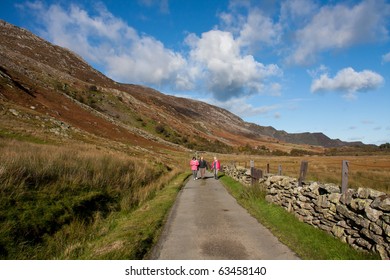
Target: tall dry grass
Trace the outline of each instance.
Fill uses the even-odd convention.
[[[265,172],[269,163],[270,173],[277,174],[281,165],[282,175],[299,178],[301,162],[308,161],[308,168],[306,178],[307,181],[319,181],[325,183],[332,183],[341,185],[342,175],[342,161],[346,159],[349,163],[348,187],[356,189],[360,187],[370,188],[385,192],[390,194],[390,156],[386,155],[380,155],[376,156],[323,156],[295,157],[283,156],[279,157],[271,156],[267,157],[255,156],[246,156],[224,157],[222,163],[228,164],[235,162],[240,165],[249,167],[250,160],[254,161],[255,167],[261,169]]]
[[[149,198],[163,185],[162,181],[167,180],[168,167],[161,162],[135,158],[123,153],[98,149],[85,145],[72,145],[58,146],[40,145],[9,140],[0,139],[0,258],[6,259],[31,258],[36,258],[37,248],[44,247],[46,241],[63,229],[67,231],[86,227],[114,212],[130,210]],[[83,233],[79,233],[73,233],[74,237]],[[67,236],[72,235],[68,231]]]

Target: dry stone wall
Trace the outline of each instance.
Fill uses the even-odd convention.
[[[257,182],[266,190],[266,198],[269,202],[280,205],[293,214],[300,220],[313,226],[328,232],[354,248],[379,253],[382,259],[390,260],[390,196],[382,192],[367,188],[349,189],[343,195],[339,186],[332,184],[324,184],[316,182],[304,183],[298,187],[298,180],[294,178],[283,176],[268,175]],[[242,167],[228,166],[224,167],[225,174],[246,185],[250,185],[251,182],[250,171]]]

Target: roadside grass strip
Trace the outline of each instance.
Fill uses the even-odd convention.
[[[231,178],[227,176],[221,176],[221,181],[228,190],[245,209],[262,224],[266,227],[283,243],[296,253],[301,259],[312,260],[361,260],[380,259],[379,255],[359,251],[355,249],[323,231],[298,220],[293,214],[288,212],[281,207],[267,202],[264,197],[265,195],[257,187],[246,187]]]
[[[177,176],[172,180],[163,188],[156,192],[155,196],[141,205],[141,206],[133,211],[117,213],[110,216],[105,223],[96,230],[100,233],[92,240],[90,240],[86,246],[83,254],[78,256],[73,256],[70,258],[85,259],[114,260],[129,259],[137,260],[147,259],[150,252],[153,246],[157,241],[161,233],[164,224],[167,218],[169,211],[174,203],[179,190],[183,187],[190,173],[185,173]]]

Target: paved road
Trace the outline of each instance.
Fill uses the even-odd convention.
[[[175,260],[209,260],[213,259],[222,260],[226,259],[235,260],[254,260],[258,259],[273,260],[300,259],[289,248],[284,245],[242,207],[236,201],[226,190],[219,181],[214,179],[209,172],[208,178],[196,180],[190,179],[180,193],[172,210],[159,242],[152,253],[152,259]]]

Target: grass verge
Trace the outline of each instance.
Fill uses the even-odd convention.
[[[312,260],[358,260],[381,259],[377,255],[355,250],[355,249],[321,230],[299,221],[296,217],[279,206],[268,203],[264,198],[264,194],[257,187],[251,188],[246,187],[227,176],[222,176],[221,181],[232,195],[236,198],[239,203],[251,213],[256,219],[270,230],[281,242],[285,244],[298,255],[301,259]]]
[[[0,259],[142,259],[152,244],[165,214],[172,204],[176,193],[188,174],[178,176],[180,170],[175,166],[171,168],[158,158],[152,160],[135,158],[123,152],[101,149],[86,145],[43,145],[0,138]]]
[[[138,208],[132,211],[115,213],[89,230],[89,234],[83,235],[90,237],[80,243],[77,239],[71,239],[77,241],[72,244],[68,244],[67,248],[60,257],[62,259],[93,259],[106,260],[135,259],[147,259],[152,247],[156,244],[169,211],[173,204],[179,191],[184,184],[190,173],[184,173],[175,177],[160,190],[156,192],[153,198],[145,202]],[[66,238],[66,234],[57,239],[56,244],[61,238]]]

